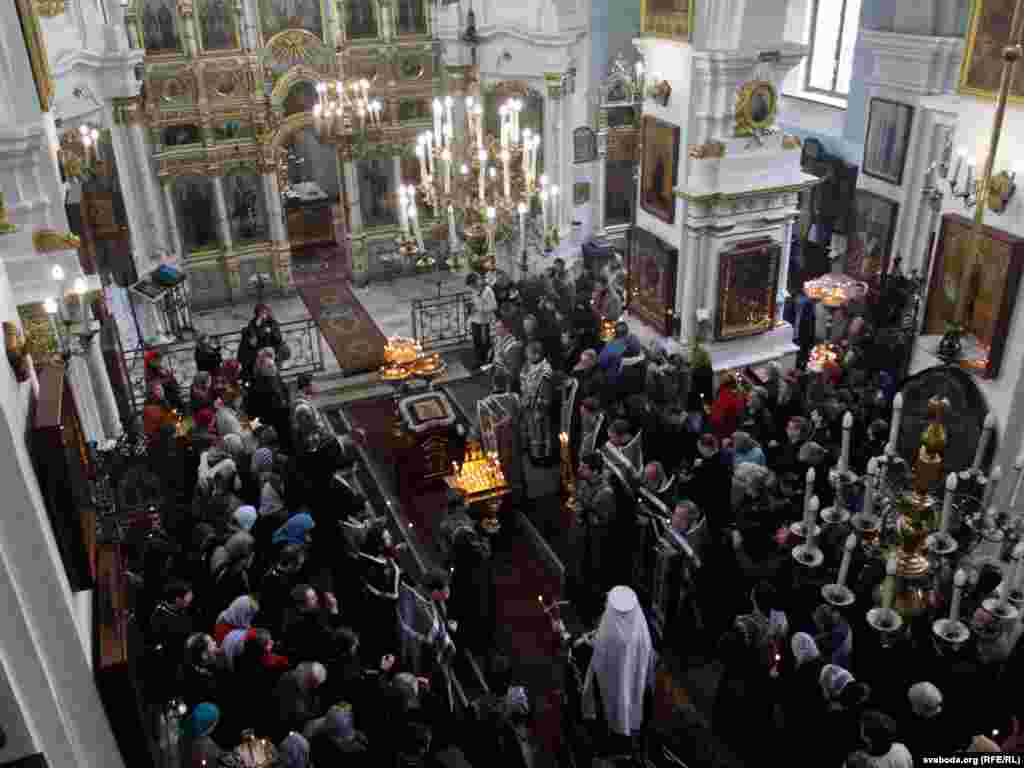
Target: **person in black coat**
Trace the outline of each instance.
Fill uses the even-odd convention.
[[[815,303],[804,293],[802,280],[798,285],[795,306],[794,331],[793,341],[799,348],[796,364],[797,369],[804,370],[809,360],[810,353],[816,341],[815,310]]]
[[[258,418],[261,422],[274,427],[278,434],[284,434],[291,428],[288,391],[280,376],[277,365],[270,353],[261,353],[256,362],[254,371],[246,399],[246,411],[250,418]]]
[[[260,609],[254,625],[268,629],[273,634],[281,635],[288,614],[293,606],[292,590],[304,580],[303,568],[306,558],[305,551],[301,545],[289,544],[282,548],[277,562],[264,576],[259,585],[259,603]]]
[[[213,638],[204,632],[190,635],[185,645],[180,687],[182,698],[190,711],[198,704],[204,702],[214,703],[219,707],[224,705],[225,679],[225,669],[221,662],[223,658]]]
[[[280,326],[273,316],[267,304],[256,304],[253,318],[243,330],[237,353],[237,358],[242,368],[242,378],[247,380],[252,378],[254,365],[259,351],[265,348],[273,349],[277,353],[283,345],[283,338]]]
[[[681,490],[681,495],[690,499],[706,514],[710,531],[716,539],[720,537],[722,530],[734,524],[731,509],[732,479],[732,468],[729,458],[722,452],[718,438],[707,432],[698,439],[698,458],[693,467]]]
[[[215,346],[207,334],[203,333],[198,335],[194,354],[195,358],[196,367],[199,372],[208,372],[211,376],[217,372],[223,363],[223,356],[220,348]]]
[[[335,629],[341,626],[340,610],[337,602],[332,593],[324,593],[322,601],[316,590],[310,584],[302,584],[293,588],[291,595],[293,602],[293,616],[285,627],[282,644],[282,649],[293,662],[318,661],[329,666],[339,655],[339,645],[336,638]]]

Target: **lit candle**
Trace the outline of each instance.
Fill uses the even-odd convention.
[[[487,158],[487,154],[485,150],[481,149],[478,154],[479,164],[479,190],[479,202],[481,206],[485,203],[485,178]]]
[[[957,475],[954,471],[947,475],[946,488],[941,515],[940,532],[943,536],[948,535],[951,523],[952,505],[954,496],[957,486]]]
[[[531,154],[531,178],[535,178],[536,176],[538,154],[538,150],[540,146],[541,140],[540,135],[534,135],[532,143],[533,145],[533,150]]]
[[[936,167],[935,163],[933,163],[927,167],[924,185],[925,190],[930,190],[935,189],[936,171]]]
[[[996,466],[992,470],[987,480],[985,491],[983,497],[981,508],[986,510],[990,506],[996,490],[1002,478],[1002,470],[1000,466]]]
[[[365,131],[366,123],[366,111],[365,107],[361,105],[358,110],[358,114],[360,123],[360,129]]]
[[[442,116],[443,108],[441,100],[438,98],[433,99],[433,128],[435,136],[437,136],[440,142],[442,130]]]
[[[513,118],[512,141],[517,144],[520,142],[520,113],[523,107],[522,100],[516,99],[513,103]]]
[[[400,185],[398,190],[399,202],[399,209],[400,227],[403,236],[403,238],[408,228],[408,215],[407,210],[409,203],[405,185]]]
[[[842,422],[842,434],[841,453],[839,463],[839,473],[844,474],[848,471],[850,452],[851,437],[853,422],[853,417],[851,412],[847,411],[844,415]]]
[[[532,145],[532,139],[531,130],[527,128],[524,131],[524,139],[522,153],[522,168],[524,177],[529,185],[530,179],[530,149]]]
[[[972,164],[967,164],[967,170],[964,191],[969,193],[974,191],[975,177],[975,166]]]
[[[510,131],[509,129],[508,116],[508,106],[504,104],[498,109],[499,117],[499,123],[500,145],[503,150],[507,149]]]
[[[417,245],[421,252],[425,250],[424,243],[421,234],[416,207],[412,204],[408,210],[408,215],[413,227],[414,235],[417,241]]]
[[[465,115],[466,133],[471,143],[474,135],[473,128],[473,112],[474,100],[472,96],[470,96],[465,98]]]
[[[816,520],[820,507],[820,502],[817,496],[812,496],[806,507],[805,513],[804,526],[805,545],[808,550],[813,550],[816,546]]]
[[[1012,584],[1011,580],[1004,575],[999,591],[998,605],[997,612],[1001,615],[1005,615],[1007,611]],[[1019,566],[1020,561],[1018,558],[1014,573],[1014,579],[1017,576],[1016,567]],[[1016,547],[1014,553],[1016,555]]]
[[[503,166],[503,176],[504,196],[507,200],[511,198],[510,159],[511,161],[511,155],[507,148],[501,152],[501,158]]]
[[[889,438],[889,442],[894,448],[899,445],[899,433],[901,425],[903,404],[903,398],[902,393],[897,393],[893,399],[893,412]]]
[[[489,251],[493,251],[494,247],[496,214],[496,207],[487,207],[486,214],[488,225],[487,230]]]
[[[838,575],[837,582],[838,586],[845,586],[852,559],[852,555],[857,543],[857,539],[855,534],[851,533],[845,540],[843,557],[841,563]]]
[[[445,148],[441,156],[443,165],[444,191],[445,195],[450,194],[451,190],[451,170],[452,156],[449,149]]]
[[[949,620],[952,624],[959,622],[960,607],[963,590],[967,582],[967,575],[966,571],[962,569],[958,569],[954,576],[951,606]]]
[[[981,465],[983,461],[995,427],[995,418],[993,414],[989,412],[986,416],[984,421],[983,432],[978,444],[971,468],[973,470],[980,471]]]
[[[446,124],[446,130],[448,137],[448,146],[450,146],[453,135],[454,122],[453,119],[453,112],[454,100],[450,95],[445,97],[444,106],[445,104]]]
[[[426,150],[429,174],[431,177],[435,175],[434,158],[434,146],[435,134],[429,131],[425,134],[426,140]]]
[[[814,468],[812,467],[807,470],[805,477],[805,504],[808,504],[813,495],[814,486],[816,479],[816,474]]]
[[[475,126],[478,148],[481,152],[484,148],[482,126],[482,111],[483,113],[482,105],[476,104],[474,108]]]
[[[891,611],[896,587],[895,583],[898,564],[896,556],[892,556],[887,560],[886,567],[886,580],[882,589],[882,608],[887,611]]]

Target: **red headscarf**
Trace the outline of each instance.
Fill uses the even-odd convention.
[[[213,410],[209,408],[203,408],[196,413],[194,417],[194,422],[195,426],[201,429],[211,430],[215,419],[215,414]]]

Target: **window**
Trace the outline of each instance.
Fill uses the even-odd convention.
[[[853,56],[860,16],[862,0],[812,0],[810,44],[811,49],[805,67],[804,87],[806,91],[841,99],[845,99],[849,92],[852,70]]]

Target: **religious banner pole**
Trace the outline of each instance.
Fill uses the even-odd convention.
[[[1024,20],[1024,0],[1017,0],[1010,28],[1011,32],[1008,44],[1001,53],[1004,61],[998,98],[992,128],[991,137],[982,174],[976,194],[976,204],[971,239],[969,268],[965,272],[960,282],[956,320],[962,327],[967,325],[968,292],[966,287],[973,272],[978,268],[980,260],[978,250],[982,237],[985,213],[989,206],[989,193],[995,157],[997,152],[1003,126],[1010,88],[1016,64],[1022,55],[1021,37]]]

